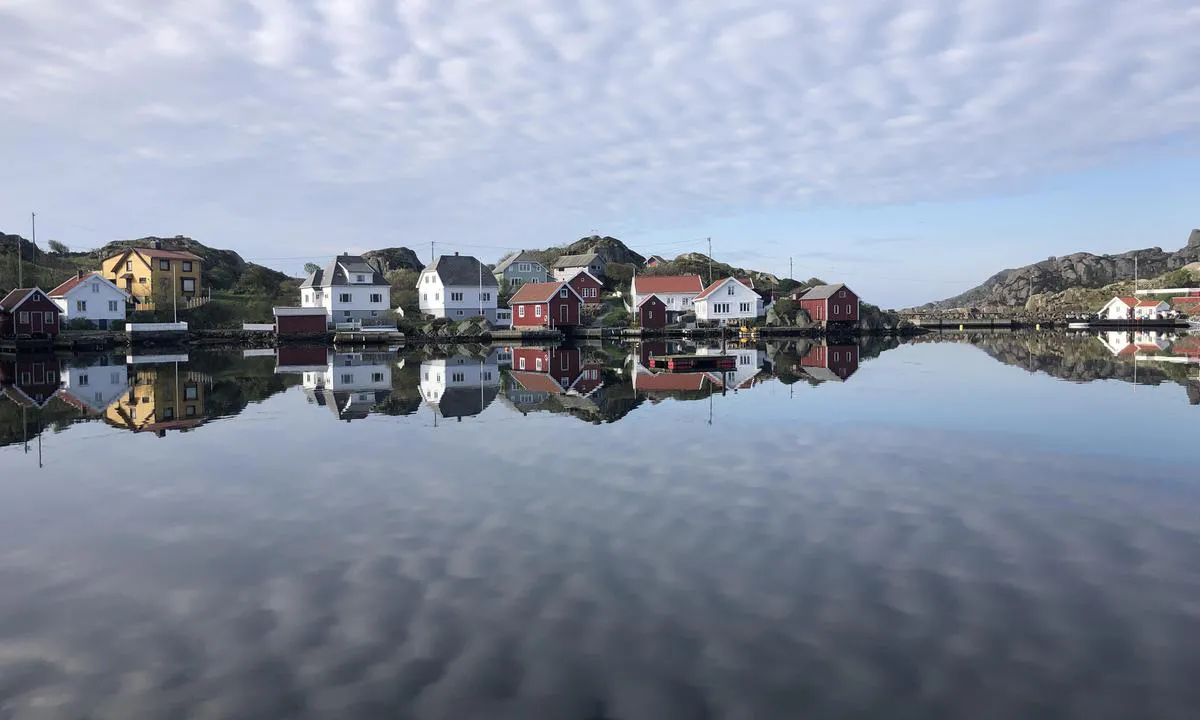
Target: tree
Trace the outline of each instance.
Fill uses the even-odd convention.
[[[390,298],[392,308],[403,308],[407,317],[419,312],[419,295],[416,287],[418,283],[419,273],[409,269],[397,269],[387,273],[386,278],[390,286]]]
[[[610,288],[624,292],[624,289],[628,287],[636,271],[636,267],[632,264],[620,263],[609,263],[606,268],[606,277]]]
[[[69,252],[69,248],[63,243],[57,240],[50,240],[48,243],[50,250],[55,253],[63,256]]]
[[[1165,287],[1170,288],[1174,288],[1191,287],[1192,283],[1192,277],[1190,271],[1184,268],[1180,268],[1167,274],[1164,278]]]
[[[827,284],[825,281],[817,277],[812,277],[807,280],[805,284],[809,287],[813,287]]]
[[[322,268],[318,265],[311,262],[309,262],[304,265],[304,270],[306,275],[310,275]]]

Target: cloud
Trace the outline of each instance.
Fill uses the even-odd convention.
[[[72,2],[68,0],[8,0],[0,4],[0,137],[36,122],[46,135],[85,143],[97,163],[176,171],[239,165],[225,189],[231,196],[266,183],[299,197],[305,187],[374,188],[408,222],[442,223],[487,210],[527,218],[529,211],[663,223],[682,216],[839,202],[881,202],[937,199],[1029,181],[1048,172],[1079,169],[1166,138],[1194,136],[1200,124],[1199,16],[1190,0],[1103,4],[1036,0],[853,0],[825,5],[721,0],[699,3],[627,0],[579,5],[543,0],[484,3],[473,0],[225,0]],[[5,147],[6,155],[38,151],[34,147]]]

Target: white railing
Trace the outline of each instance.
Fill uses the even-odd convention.
[[[147,332],[184,332],[188,331],[188,322],[180,322],[178,323],[126,323],[126,331],[130,333]]]
[[[243,323],[242,331],[253,332],[273,332],[275,329],[275,325],[270,323]]]

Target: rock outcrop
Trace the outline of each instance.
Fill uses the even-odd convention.
[[[978,286],[960,295],[924,306],[931,309],[974,307],[985,308],[1001,306],[1008,307],[1024,305],[1032,295],[1061,292],[1073,288],[1098,288],[1118,282],[1133,280],[1136,266],[1139,277],[1148,278],[1180,268],[1200,260],[1200,230],[1193,230],[1185,247],[1175,252],[1168,252],[1156,247],[1113,255],[1099,255],[1083,252],[1061,257],[1052,257],[1044,261],[1020,268],[1001,271]]]
[[[632,264],[639,268],[645,265],[645,257],[633,251],[620,240],[610,236],[589,236],[581,239],[563,248],[561,255],[574,255],[585,254],[594,252],[602,257],[608,263]]]
[[[378,261],[382,266],[385,273],[393,270],[404,269],[421,271],[425,266],[414,251],[406,247],[395,247],[369,251],[362,254],[365,260]]]

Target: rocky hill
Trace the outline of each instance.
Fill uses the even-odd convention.
[[[756,288],[789,290],[793,287],[802,283],[789,283],[772,274],[733,266],[715,260],[711,260],[711,273],[710,269],[710,258],[702,253],[686,253],[647,270],[646,274],[657,275],[697,274],[707,283],[710,277],[717,279],[731,276],[741,278],[751,278]]]
[[[386,272],[403,269],[417,271],[421,271],[425,266],[414,251],[406,247],[396,247],[369,251],[362,254],[369,261],[378,261]]]
[[[1063,257],[1055,257],[1020,268],[1003,270],[976,287],[962,294],[923,306],[929,309],[943,309],[973,307],[983,309],[1024,305],[1032,295],[1059,293],[1074,288],[1099,288],[1119,282],[1134,280],[1136,256],[1138,277],[1148,278],[1181,268],[1191,263],[1200,262],[1200,229],[1192,231],[1185,247],[1175,252],[1167,252],[1158,247],[1144,249],[1113,255],[1098,255],[1082,252]]]

